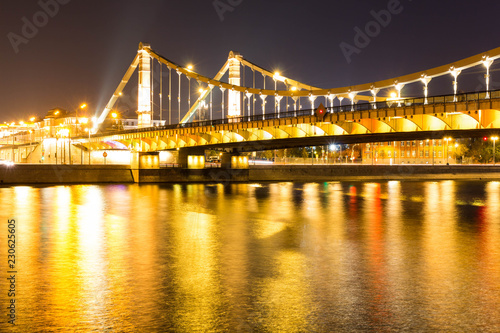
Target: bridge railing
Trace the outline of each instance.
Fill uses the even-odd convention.
[[[357,111],[365,111],[369,110],[409,106],[448,104],[463,102],[470,102],[489,99],[500,99],[500,90],[493,90],[489,91],[473,92],[437,96],[410,98],[404,98],[378,102],[362,102],[362,103],[329,107],[327,109],[329,113],[335,113]],[[297,117],[313,115],[315,110],[311,109],[303,109],[299,110],[257,115],[253,115],[213,120],[205,120],[181,124],[176,124],[120,131],[120,134],[147,132],[154,130],[163,130],[189,128],[203,126],[212,126],[226,124],[256,121],[273,119]],[[101,135],[110,135],[107,133]],[[110,134],[116,134],[116,132]]]

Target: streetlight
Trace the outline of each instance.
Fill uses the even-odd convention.
[[[78,115],[78,107],[76,110],[76,120],[75,129],[75,133],[78,134],[81,129],[80,124],[86,124],[88,120],[86,117],[80,119]],[[86,103],[82,103],[79,107],[82,111],[87,108],[87,104]]]
[[[91,130],[91,126],[87,126],[89,127],[85,127],[84,131],[88,133],[88,142],[89,146],[88,150],[89,154],[89,166],[91,163],[91,151],[90,146],[91,148],[90,140]],[[91,119],[85,117],[81,119],[81,123],[83,124],[87,124],[90,122],[95,122],[96,120],[95,116]],[[82,153],[81,164],[83,164],[83,150]]]
[[[496,145],[495,145],[497,140],[500,138],[496,136],[493,137],[491,137],[491,139],[493,142],[493,160],[495,166],[496,164]]]
[[[30,135],[30,144],[29,148],[30,154],[29,152],[30,156],[32,152],[32,148],[33,134],[33,130],[30,129],[29,131]]]
[[[446,160],[448,166],[449,164],[449,141],[454,140],[451,138],[446,138],[442,139],[446,142]]]
[[[65,138],[69,138],[69,133],[70,133],[69,129],[65,128],[61,128],[57,133],[57,135],[58,135],[64,139]],[[65,164],[66,163],[65,159],[66,155],[66,151],[65,146],[66,140],[64,140],[63,143],[63,163],[61,164]],[[71,142],[68,143],[69,151],[69,164],[71,164]]]
[[[89,146],[88,150],[89,160],[88,164],[90,165],[91,163],[91,150],[90,137],[91,133],[90,128],[85,128],[85,131],[88,132],[88,142]]]

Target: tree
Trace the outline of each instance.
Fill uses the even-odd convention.
[[[465,152],[465,156],[472,159],[474,162],[485,163],[489,163],[493,158],[493,148],[491,144],[487,141],[485,141],[481,138],[472,138],[468,146],[468,150]]]

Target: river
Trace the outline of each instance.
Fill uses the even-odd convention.
[[[0,296],[2,311],[0,328],[23,332],[107,331],[112,332],[279,332],[447,331],[460,332],[473,331],[500,332],[500,182],[468,182],[450,181],[428,182],[408,181],[404,182],[361,182],[156,185],[117,185],[21,186],[0,188],[0,215],[4,223],[0,231]],[[9,301],[7,220],[16,220],[16,263],[15,328],[7,323]]]

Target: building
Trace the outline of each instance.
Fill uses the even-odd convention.
[[[425,140],[399,141],[372,143],[363,144],[363,164],[448,164],[457,164],[457,152],[460,142],[451,138],[443,138],[445,139],[433,140],[429,139]]]

